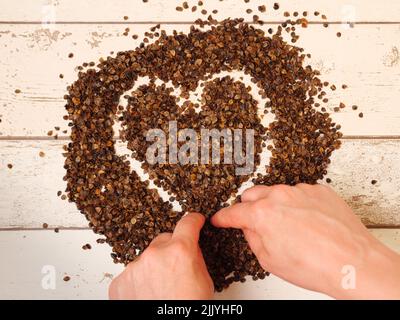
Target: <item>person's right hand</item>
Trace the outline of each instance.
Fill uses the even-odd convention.
[[[181,218],[178,222],[173,233],[162,233],[155,238],[139,257],[128,265],[122,273],[111,282],[109,289],[109,295],[110,299],[149,299],[153,300],[164,299],[170,300],[181,299],[210,299],[213,297],[214,287],[212,280],[209,274],[198,242],[201,228],[202,229],[206,217],[198,213],[189,213]]]
[[[269,187],[259,186],[247,190],[242,196],[242,202],[223,209],[213,216],[211,222],[218,227],[242,229],[251,248],[264,269],[292,283],[307,289],[321,292],[336,298],[355,298],[359,299],[400,298],[400,256],[383,245],[373,237],[344,201],[339,198],[328,186],[300,184],[294,187],[281,185]],[[343,284],[345,273],[354,271],[355,288],[349,288]]]

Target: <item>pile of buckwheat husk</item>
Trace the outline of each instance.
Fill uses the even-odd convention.
[[[282,34],[286,30],[297,41],[294,25],[305,25],[305,19],[286,23],[274,32],[266,32],[239,19],[216,22],[213,18],[192,26],[188,34],[167,34],[157,26],[152,29],[153,44],[147,41],[131,51],[118,52],[115,57],[102,58],[96,69],[90,67],[79,72],[78,78],[68,89],[66,109],[72,126],[71,141],[66,148],[65,165],[68,197],[86,217],[93,231],[105,236],[105,240],[112,248],[114,261],[126,264],[134,260],[160,232],[172,232],[175,225],[185,211],[198,211],[209,217],[226,205],[226,201],[235,194],[244,181],[252,179],[254,183],[267,185],[282,184],[292,185],[302,182],[314,184],[325,175],[333,151],[340,147],[341,134],[327,113],[319,108],[325,95],[323,82],[318,78],[319,72],[306,65],[304,50],[286,42]],[[250,128],[255,130],[255,167],[259,164],[264,144],[272,153],[265,175],[238,176],[234,174],[235,165],[150,165],[146,163],[145,152],[149,144],[143,135],[150,128],[166,129],[169,120],[177,120],[179,128]],[[201,232],[200,245],[217,292],[235,281],[243,281],[247,275],[255,280],[264,278],[268,273],[263,270],[248,246],[240,230],[214,228],[208,221]],[[165,85],[156,85],[156,79],[181,87],[183,99],[196,89],[199,83],[222,71],[242,71],[251,76],[263,95],[269,99],[265,106],[259,106],[245,85],[228,77],[206,82],[201,99],[201,111],[196,113],[194,104],[188,103],[184,112],[177,104],[177,98]],[[121,137],[156,185],[169,192],[173,200],[179,201],[183,212],[174,211],[170,202],[162,199],[156,190],[149,189],[149,181],[144,181],[131,169],[127,157],[116,155],[114,124],[119,120],[123,125]],[[138,78],[147,76],[154,81],[139,87],[129,95],[127,109],[120,106],[120,97],[133,87]],[[263,113],[272,113],[275,119],[267,128],[262,127],[259,107]]]

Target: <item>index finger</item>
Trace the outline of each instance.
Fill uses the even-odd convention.
[[[238,203],[226,208],[224,208],[219,211],[213,216],[211,218],[211,222],[214,226],[219,227],[226,228],[249,229],[254,229],[254,213],[255,209],[254,206],[254,202],[246,202],[244,203]]]
[[[266,197],[269,195],[273,187],[269,186],[259,185],[246,189],[242,194],[241,197],[241,201],[243,202],[247,202],[256,201]]]
[[[189,241],[197,244],[199,240],[200,232],[205,222],[205,218],[202,214],[198,213],[188,213],[187,215],[183,216],[176,226],[173,233],[172,239],[182,239],[186,241],[189,240]]]

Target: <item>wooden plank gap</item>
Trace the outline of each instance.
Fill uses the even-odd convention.
[[[93,230],[89,227],[65,227],[59,226],[61,227],[50,227],[46,228],[38,227],[12,227],[0,228],[0,232],[19,231],[54,231],[56,228],[61,231],[66,231],[85,230]],[[100,233],[99,236],[101,236]]]
[[[0,141],[55,141],[59,140],[66,141],[70,141],[70,136],[60,136],[56,139],[52,136],[0,136]],[[368,136],[370,135],[364,135],[360,136],[356,135],[350,135],[346,136],[342,136],[341,140],[400,140],[400,135],[384,135],[380,136],[374,135]],[[120,140],[119,136],[115,136],[113,140]]]
[[[93,230],[89,227],[63,227],[59,226],[61,227],[51,227],[47,228],[37,227],[18,227],[0,228],[0,232],[21,231],[50,231],[54,232],[56,228],[60,231],[66,231],[87,230]],[[372,230],[373,229],[383,229],[381,230],[391,229],[400,230],[400,225],[366,225],[367,228]],[[103,236],[99,234],[98,234],[98,236]]]
[[[195,21],[128,21],[57,21],[53,22],[33,21],[0,21],[0,25],[64,25],[128,25],[146,25],[150,24],[173,25],[191,25],[195,23]],[[308,24],[318,25],[322,25],[326,23],[333,25],[351,24],[354,25],[395,25],[400,24],[400,21],[360,21],[356,22],[332,21],[308,21]],[[263,19],[264,24],[279,25],[287,21],[264,21]],[[259,24],[252,21],[244,21],[248,24],[255,25]]]

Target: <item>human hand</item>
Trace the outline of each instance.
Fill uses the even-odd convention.
[[[244,192],[241,198],[242,202],[221,210],[211,218],[211,222],[218,227],[242,229],[249,244],[263,268],[283,279],[304,288],[324,293],[336,298],[376,299],[383,298],[400,298],[400,256],[386,247],[373,237],[344,201],[340,198],[328,186],[300,184],[294,187],[281,185],[269,187],[263,186],[254,187]],[[342,283],[344,266],[350,266],[355,272],[355,288],[346,288]]]
[[[122,273],[116,278],[112,282],[109,289],[109,295],[110,299],[211,299],[213,296],[214,288],[213,283],[207,269],[198,243],[199,239],[199,234],[205,220],[204,216],[198,213],[189,213],[178,222],[173,233],[164,233],[155,238],[148,247],[136,261],[130,263]]]

